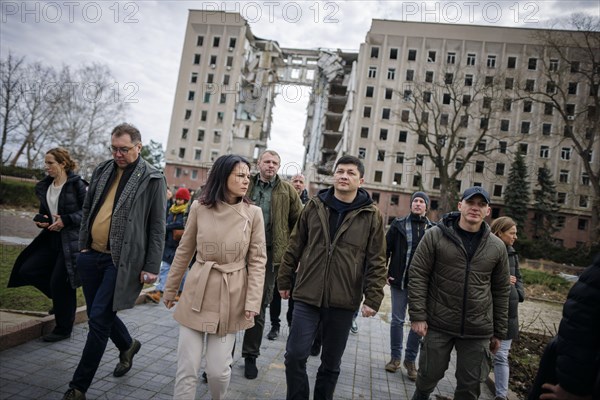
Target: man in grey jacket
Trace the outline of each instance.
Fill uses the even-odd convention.
[[[490,212],[488,192],[480,187],[471,187],[464,192],[458,206],[459,211],[444,215],[440,223],[426,232],[415,253],[409,271],[409,310],[412,328],[417,334],[424,337],[419,362],[419,368],[413,400],[427,400],[447,369],[452,349],[456,347],[457,355],[455,400],[476,399],[480,396],[480,384],[489,374],[491,359],[490,351],[495,353],[506,334],[508,322],[508,303],[510,287],[507,252],[504,243],[492,233],[484,219]]]
[[[140,157],[142,147],[140,130],[129,124],[120,124],[112,130],[110,150],[114,159],[103,162],[94,170],[89,188],[83,206],[83,214],[79,239],[80,254],[77,260],[77,267],[82,283],[89,321],[89,330],[81,359],[63,399],[83,400],[102,359],[109,337],[120,351],[119,362],[112,373],[116,377],[121,377],[131,369],[134,355],[139,351],[141,344],[138,340],[132,339],[126,327],[117,315],[117,311],[133,307],[144,283],[154,283],[159,272],[165,233],[166,182],[163,174]]]

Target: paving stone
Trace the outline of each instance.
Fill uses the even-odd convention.
[[[147,303],[119,313],[134,337],[141,341],[143,347],[134,359],[134,366],[128,374],[120,378],[113,377],[112,373],[118,361],[119,352],[110,341],[94,380],[87,394],[90,399],[112,400],[121,399],[172,399],[177,360],[177,345],[179,325],[172,317],[172,312],[161,305]],[[36,339],[0,353],[0,399],[60,399],[68,387],[68,383],[78,363],[87,335],[87,324],[76,325],[71,339],[49,344]],[[342,361],[340,374],[335,394],[335,399],[403,399],[411,397],[415,387],[414,383],[407,378],[403,370],[393,374],[385,372],[384,367],[389,357],[389,323],[379,315],[373,318],[358,318],[359,334],[350,334]],[[241,355],[242,332],[236,335],[237,344],[232,363],[232,374],[228,399],[284,399],[286,394],[284,355],[286,342],[289,332],[288,327],[282,327],[279,337],[273,341],[264,339],[261,348],[261,355],[256,362],[260,372],[256,380],[248,380],[243,377],[244,361]],[[455,384],[454,374],[456,358],[453,354],[447,372],[434,393],[452,397]],[[312,392],[320,358],[310,356],[307,361],[307,372]],[[208,386],[199,378],[196,399],[209,399]],[[483,385],[481,399],[488,400],[494,397]],[[283,301],[282,314],[287,310],[287,302]]]

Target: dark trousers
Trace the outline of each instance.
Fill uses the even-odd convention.
[[[287,324],[288,322],[288,327],[291,327],[294,305],[294,301],[292,297],[293,289],[295,285],[296,273],[293,273],[292,278],[292,287],[290,291],[290,295],[288,299],[288,309],[286,314]]]
[[[117,268],[113,263],[111,255],[90,250],[79,255],[77,265],[80,276],[87,305],[87,312],[89,320],[89,330],[81,359],[69,386],[84,392],[89,388],[103,356],[109,337],[120,351],[125,351],[131,347],[132,339],[126,327],[113,310],[113,299],[117,276]]]
[[[272,328],[280,329],[280,320],[281,308],[282,300],[278,290],[277,282],[275,277],[274,287],[272,299],[269,306],[269,310],[271,325]]]
[[[272,250],[267,250],[267,261],[265,269],[265,278],[261,308],[259,315],[255,316],[255,325],[251,328],[246,330],[244,334],[242,348],[242,358],[257,358],[260,354],[260,348],[262,341],[265,321],[266,309],[272,299],[275,280],[277,272],[272,263]]]
[[[306,368],[306,363],[314,340],[317,334],[319,322],[322,326],[322,343],[321,364],[318,370],[314,390],[314,400],[332,399],[340,372],[341,361],[346,345],[352,321],[353,311],[336,308],[321,308],[309,305],[296,300],[290,334],[287,341],[285,357],[287,392],[287,399],[309,399],[309,383]]]
[[[19,272],[20,276],[30,284],[39,290],[52,300],[56,324],[54,329],[54,333],[65,335],[71,333],[75,318],[76,306],[76,290],[71,285],[66,268],[60,233],[55,233],[50,233],[48,242],[36,249],[35,257],[29,257],[22,265]],[[39,267],[46,266],[47,260],[55,260],[51,271],[41,271]]]

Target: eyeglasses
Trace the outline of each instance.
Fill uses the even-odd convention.
[[[127,155],[130,150],[134,148],[137,144],[134,144],[133,146],[126,148],[128,147],[116,147],[111,145],[108,149],[114,154],[120,153],[123,155]]]

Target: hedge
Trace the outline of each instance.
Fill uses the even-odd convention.
[[[34,190],[36,182],[22,181],[4,177],[0,182],[0,204],[4,204],[14,206],[30,208],[38,208],[39,204],[39,201],[35,195]]]
[[[0,167],[0,174],[6,176],[11,176],[21,178],[32,179],[38,181],[44,178],[45,174],[43,169],[30,169],[22,167],[16,166],[5,165]]]

